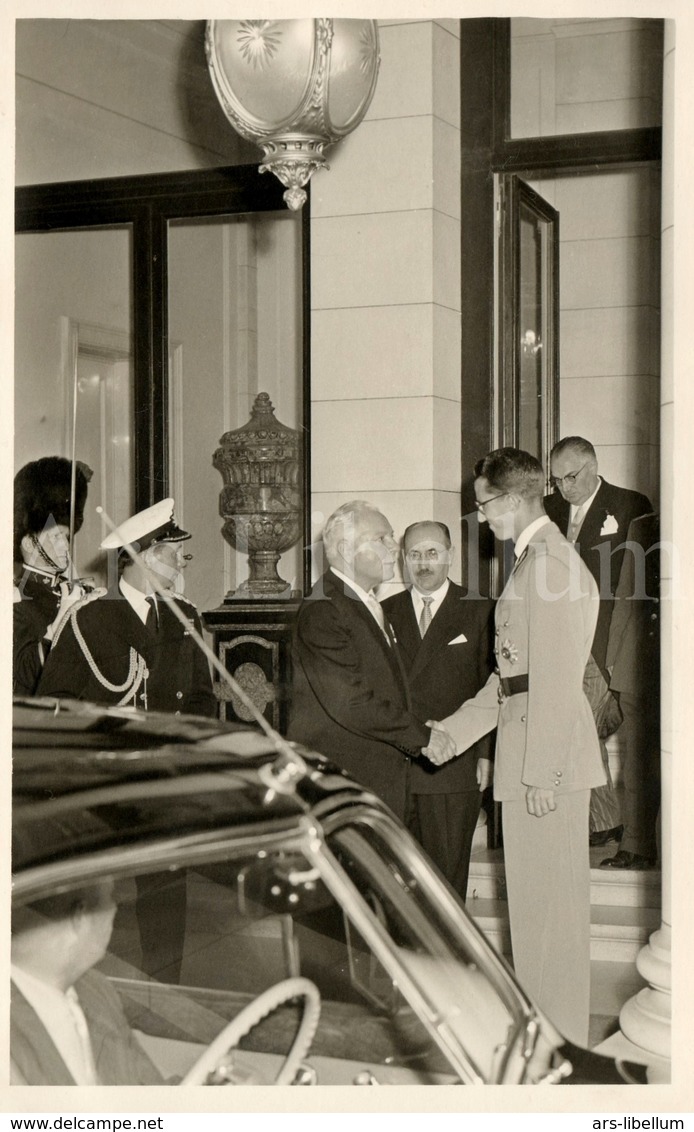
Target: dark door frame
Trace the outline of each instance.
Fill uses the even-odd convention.
[[[548,172],[568,172],[597,167],[617,167],[661,160],[661,128],[650,128],[513,139],[510,135],[511,105],[511,21],[507,18],[479,18],[460,21],[461,79],[461,329],[461,399],[463,408],[461,509],[463,516],[474,516],[473,466],[494,444],[493,423],[495,318],[494,270],[496,217],[493,173],[518,173],[526,179]],[[463,525],[463,561],[474,560],[475,549],[467,543],[478,539],[482,566],[493,558],[492,542],[487,531],[473,534],[480,526]]]
[[[134,469],[135,508],[141,509],[168,495],[168,316],[167,249],[168,221],[174,219],[286,210],[282,196],[284,189],[276,178],[259,175],[257,164],[213,169],[20,186],[16,191],[16,232],[34,232],[128,224],[132,226],[133,268]],[[310,435],[310,195],[302,213],[302,321],[303,325],[302,430],[307,442]],[[310,589],[310,462],[308,441],[305,448],[302,490],[304,506],[303,556],[304,590]]]

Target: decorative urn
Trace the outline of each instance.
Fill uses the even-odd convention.
[[[300,490],[301,434],[277,421],[268,393],[261,392],[256,397],[249,420],[243,427],[223,434],[212,463],[221,473],[224,483],[220,496],[220,514],[224,520],[222,535],[235,550],[248,553],[249,577],[235,592],[235,597],[252,598],[290,597],[290,584],[278,576],[277,565],[281,554],[297,542],[301,534],[302,503]]]

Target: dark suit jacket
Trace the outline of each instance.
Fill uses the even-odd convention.
[[[629,527],[628,539],[636,551],[625,553],[617,586],[608,642],[606,661],[611,670],[610,688],[638,697],[644,709],[657,717],[660,664],[659,633],[659,559],[657,547],[659,532],[658,516],[653,513],[634,519]]]
[[[52,648],[39,681],[38,694],[79,699],[115,706],[123,699],[125,692],[109,690],[95,675],[83,651],[75,631],[76,627],[83,638],[99,670],[111,685],[120,686],[127,681],[131,647],[144,659],[149,673],[146,680],[146,708],[151,711],[195,713],[208,716],[215,715],[216,706],[207,659],[189,634],[164,602],[159,602],[159,629],[154,633],[145,625],[117,588],[105,595],[74,607]],[[200,622],[194,606],[180,595],[174,599],[190,621],[200,633]],[[139,689],[134,707],[144,708],[145,683]]]
[[[95,971],[89,971],[74,985],[88,1025],[97,1073],[102,1085],[154,1085],[166,1083],[137,1041],[126,1020],[117,995],[104,976]],[[37,1015],[16,986],[11,984],[11,1016],[10,1053],[14,1071],[27,1085],[75,1085],[74,1081],[58,1050]]]
[[[386,599],[382,605],[393,627],[408,676],[413,713],[419,718],[440,720],[452,714],[466,700],[473,697],[486,682],[493,668],[494,625],[493,620],[494,603],[487,599],[467,599],[465,590],[450,581],[447,593],[424,638],[420,636],[410,592],[404,591]],[[492,758],[493,749],[492,736],[485,736],[464,755],[441,767],[434,767],[423,755],[412,764],[411,791],[415,793],[452,793],[477,790],[476,767],[478,757]],[[451,643],[462,634],[466,642]]]
[[[653,510],[646,496],[637,492],[614,486],[603,480],[584,519],[575,546],[598,585],[600,600],[598,619],[592,650],[593,657],[601,668],[605,669],[608,638],[615,594],[619,579],[630,522],[635,518]],[[546,512],[566,537],[570,518],[570,506],[557,491],[544,499]],[[606,524],[611,527],[616,525],[616,529],[608,533],[601,533]]]
[[[293,635],[293,683],[288,736],[320,752],[382,798],[400,816],[404,816],[410,758],[428,744],[430,732],[411,712],[405,674],[396,645],[389,645],[371,613],[353,591],[329,569],[299,608]]]

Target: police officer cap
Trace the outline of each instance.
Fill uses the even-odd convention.
[[[100,547],[105,550],[120,549],[127,544],[136,546],[142,551],[154,545],[165,542],[180,542],[191,538],[190,533],[177,526],[174,517],[174,498],[167,498],[139,512],[122,523],[103,539]]]

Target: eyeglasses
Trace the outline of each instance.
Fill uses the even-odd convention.
[[[431,548],[423,551],[415,550],[411,550],[406,553],[406,557],[409,561],[416,562],[422,561],[433,562],[438,562],[441,556],[441,552],[435,548]]]
[[[485,512],[485,509],[489,503],[500,498],[504,498],[510,494],[509,492],[498,494],[484,501],[480,501],[476,500],[475,505],[478,511]]]
[[[561,487],[562,483],[565,483],[570,486],[574,484],[581,473],[585,468],[589,461],[586,461],[583,466],[576,471],[559,477],[554,476],[550,476],[550,483],[556,487]]]

